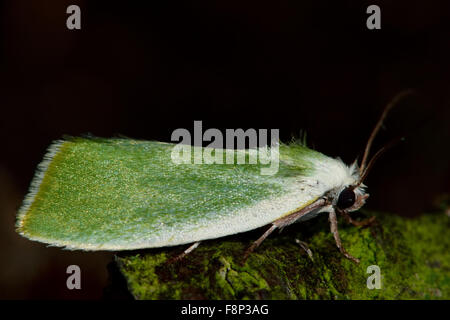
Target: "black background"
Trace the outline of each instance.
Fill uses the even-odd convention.
[[[71,252],[45,246],[22,238],[14,232],[15,214],[27,190],[35,169],[50,142],[64,134],[77,135],[88,133],[105,137],[123,135],[135,138],[168,141],[173,130],[180,127],[192,130],[194,120],[203,120],[203,128],[279,128],[282,141],[287,142],[305,130],[309,145],[330,156],[340,156],[347,164],[360,157],[368,137],[383,108],[394,95],[406,88],[414,89],[415,94],[403,100],[393,112],[374,146],[378,147],[401,134],[408,138],[384,156],[373,169],[367,181],[371,196],[365,208],[407,216],[413,216],[436,209],[437,198],[448,192],[450,179],[449,160],[450,80],[449,1],[275,1],[264,3],[257,1],[202,1],[186,2],[158,1],[147,2],[81,1],[4,1],[1,6],[0,111],[0,298],[100,298],[107,280],[106,264],[111,260],[112,254]],[[65,268],[70,264],[78,264],[82,270],[82,291],[68,291],[65,285]],[[377,3],[381,8],[382,30],[366,29],[366,7]],[[68,30],[66,9],[71,3],[81,6],[82,30]]]

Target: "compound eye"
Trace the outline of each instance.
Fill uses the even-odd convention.
[[[356,197],[352,187],[346,187],[339,195],[339,197],[337,203],[337,207],[340,209],[346,209],[352,206],[355,202]]]

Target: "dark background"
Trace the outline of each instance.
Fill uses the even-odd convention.
[[[50,142],[64,134],[77,135],[88,133],[105,137],[124,135],[134,138],[169,141],[173,130],[180,127],[192,130],[194,120],[203,120],[203,128],[279,128],[282,141],[287,142],[305,130],[309,145],[330,156],[339,156],[348,164],[361,155],[370,132],[387,102],[402,89],[413,88],[416,94],[403,100],[392,113],[375,144],[375,149],[400,134],[407,136],[407,140],[390,151],[375,166],[367,181],[371,196],[365,208],[407,216],[412,216],[435,210],[437,199],[449,191],[450,50],[449,21],[450,3],[446,1],[334,1],[216,1],[206,0],[181,3],[168,1],[127,2],[99,1],[16,1],[1,2],[0,109],[0,298],[101,298],[107,281],[106,265],[112,258],[112,253],[89,253],[65,251],[21,238],[14,231],[15,215],[27,190],[35,169]],[[65,269],[70,264],[80,265],[82,272],[82,290],[67,291]],[[82,29],[77,31],[66,29],[66,7],[77,3],[81,8]],[[366,29],[366,9],[371,3],[381,6],[382,30]]]

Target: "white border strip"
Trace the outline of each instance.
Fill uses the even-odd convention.
[[[40,187],[48,169],[56,154],[59,153],[61,146],[68,141],[62,140],[56,140],[49,146],[45,155],[42,161],[38,165],[34,176],[32,180],[27,194],[22,203],[22,205],[18,211],[17,218],[16,227],[18,232],[22,235],[27,237],[22,231],[23,223],[26,215],[34,201],[36,196],[39,191]]]

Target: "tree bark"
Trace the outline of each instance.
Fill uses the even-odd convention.
[[[171,248],[149,249],[118,254],[115,260],[120,271],[125,278],[129,292],[137,299],[450,299],[450,218],[443,212],[431,214],[425,214],[418,218],[408,219],[386,214],[375,214],[376,222],[369,227],[361,228],[346,224],[343,220],[339,220],[339,230],[344,248],[351,254],[361,260],[360,265],[348,260],[337,249],[325,214],[313,220],[287,227],[282,233],[274,232],[251,254],[246,262],[242,262],[245,251],[268,227],[241,234],[202,242],[200,246],[180,261],[168,263],[170,259],[184,251],[189,245]],[[377,284],[376,268],[368,266],[379,266],[381,289],[372,288]]]

